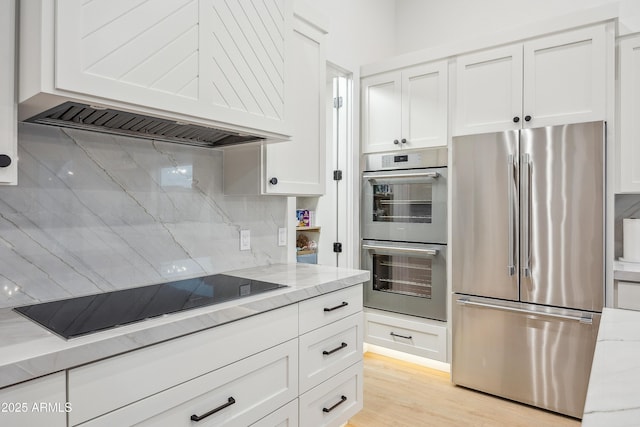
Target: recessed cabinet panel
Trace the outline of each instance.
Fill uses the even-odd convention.
[[[535,127],[600,120],[605,119],[606,67],[605,31],[603,25],[581,30],[568,32],[534,40],[524,44],[524,98],[523,115],[532,117],[530,121],[524,123],[524,127]]]
[[[632,38],[622,40],[619,45],[620,71],[620,90],[619,94],[620,104],[620,117],[618,163],[619,176],[617,178],[619,182],[618,192],[640,192],[640,119],[640,62],[640,35]]]
[[[295,19],[292,43],[295,60],[292,64],[292,73],[293,85],[295,89],[292,94],[291,112],[293,119],[293,135],[290,141],[265,146],[266,171],[264,192],[270,194],[297,194],[320,195],[324,193],[325,183],[325,76],[326,72],[324,34],[302,20]],[[274,176],[277,180],[277,184],[273,185],[270,181]]]
[[[362,78],[362,111],[363,153],[383,152],[403,149],[422,148],[447,145],[447,120],[448,96],[447,60],[409,67],[400,70]]]
[[[456,101],[454,123],[454,135],[472,134],[602,120],[606,119],[606,100],[607,78],[611,65],[607,63],[609,48],[608,44],[607,26],[604,24],[578,30],[570,31],[496,49],[460,56],[456,60]]]
[[[457,79],[455,117],[455,135],[490,132],[501,130],[520,128],[522,101],[522,45],[514,45],[458,57],[456,65],[457,71]]]
[[[401,116],[401,72],[394,72],[367,78],[362,80],[364,118],[363,123],[364,152],[372,152],[387,151],[400,148],[393,140],[400,140]]]
[[[445,61],[423,66],[413,67],[402,72],[403,103],[402,114],[402,137],[407,139],[402,148],[410,148],[442,146],[447,144],[447,65]]]
[[[60,427],[66,427],[67,411],[73,411],[73,402],[67,407],[66,384],[66,376],[64,372],[59,372],[1,389],[0,396],[1,411],[0,416],[0,425],[14,427],[32,427],[37,426]]]

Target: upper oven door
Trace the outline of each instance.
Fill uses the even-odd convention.
[[[371,172],[363,172],[362,237],[366,239],[445,244],[447,240],[446,213],[447,205],[447,167],[436,168]]]

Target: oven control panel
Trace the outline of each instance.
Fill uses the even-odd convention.
[[[363,171],[373,171],[397,169],[411,169],[437,167],[447,167],[447,151],[446,147],[439,147],[405,152],[404,151],[385,153],[373,153],[363,155]]]
[[[419,152],[414,154],[403,154],[399,155],[395,154],[382,156],[382,168],[411,168],[420,167],[422,162],[422,156]]]

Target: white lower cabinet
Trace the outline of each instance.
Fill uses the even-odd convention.
[[[627,309],[640,311],[640,282],[615,281],[614,291],[615,301],[615,308]]]
[[[371,344],[447,363],[447,324],[443,322],[391,313],[368,310],[365,314],[365,341]]]
[[[294,339],[202,376],[88,422],[82,425],[88,427],[105,427],[130,425],[168,427],[193,426],[194,421],[203,426],[247,426],[297,397],[297,340]]]
[[[363,405],[363,362],[360,361],[300,396],[300,427],[339,426],[347,422],[349,418],[361,410]]]
[[[238,360],[297,337],[298,333],[296,325],[298,310],[296,305],[292,305],[200,332],[69,370],[68,374],[69,400],[75,406],[69,416],[70,426],[76,425],[150,396],[230,364]]]
[[[74,406],[68,415],[68,426],[103,427],[132,425],[162,427],[199,426],[256,427],[339,426],[362,408],[362,350],[363,340],[362,285],[350,287],[206,330],[68,370],[66,383],[64,373],[56,374],[58,395],[42,396],[43,401],[71,402]],[[67,426],[67,414],[61,413],[61,424],[51,424],[58,419],[46,417],[47,425]],[[0,425],[43,425],[30,422],[26,424],[5,424],[0,417]]]
[[[23,427],[45,426],[50,427],[66,427],[66,411],[73,410],[73,406],[68,406],[66,398],[66,379],[64,371],[53,374],[1,389],[0,390],[0,426]]]

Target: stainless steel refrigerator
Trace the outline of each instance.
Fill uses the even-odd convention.
[[[452,235],[451,250],[453,299],[452,306],[452,379],[454,383],[578,418],[582,415],[597,333],[604,299],[605,207],[605,124],[601,122],[585,123],[452,138]]]

